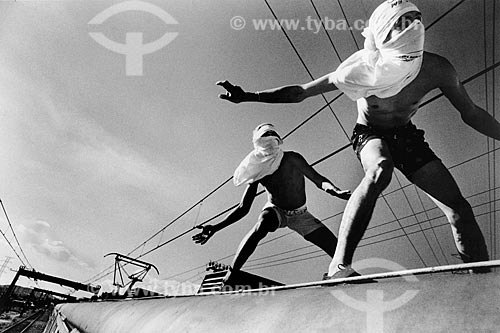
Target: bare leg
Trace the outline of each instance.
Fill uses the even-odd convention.
[[[321,226],[323,227],[317,229],[310,233],[304,236],[304,239],[314,244],[320,248],[325,252],[331,257],[335,256],[334,255],[337,244],[337,239],[333,233],[325,226]]]
[[[366,174],[351,196],[345,208],[339,232],[337,248],[331,263],[330,263],[328,275],[332,276],[338,269],[339,264],[346,265],[350,265],[356,248],[365,232],[374,209],[377,198],[389,184],[391,180],[393,169],[392,158],[386,145],[381,139],[372,139],[366,143],[360,154],[362,164]]]
[[[474,216],[470,205],[462,195],[454,179],[447,169],[440,161],[436,160],[429,163],[413,174],[411,181],[425,192],[445,214],[450,224],[457,249],[464,262],[484,261],[489,259],[487,249],[484,238]]]
[[[265,209],[260,215],[257,223],[243,239],[240,244],[232,264],[232,271],[239,271],[251,255],[255,250],[258,244],[268,233],[276,230],[279,226],[279,222],[275,212],[269,209]]]

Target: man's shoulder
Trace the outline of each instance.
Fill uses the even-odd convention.
[[[422,67],[422,71],[426,79],[431,79],[440,85],[444,84],[455,78],[456,72],[453,66],[448,59],[443,56],[434,53],[428,52],[424,52],[424,57]]]
[[[423,62],[423,66],[430,68],[434,71],[447,68],[452,65],[451,64],[447,58],[438,54],[425,51],[424,54]]]
[[[284,158],[291,159],[303,158],[303,157],[300,153],[293,151],[284,151]]]
[[[283,158],[281,163],[283,164],[297,166],[303,164],[300,162],[304,161],[304,157],[299,153],[294,151],[284,151],[284,153]]]

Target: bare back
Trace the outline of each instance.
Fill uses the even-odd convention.
[[[446,60],[439,56],[425,51],[422,66],[418,75],[412,82],[400,91],[397,95],[386,98],[379,98],[375,96],[370,96],[365,99],[364,98],[357,100],[358,112],[358,117],[357,122],[366,125],[370,125],[378,128],[385,129],[406,125],[417,111],[420,103],[424,96],[430,91],[439,87],[439,80],[444,76],[439,74],[446,66],[442,65]]]
[[[288,151],[285,151],[280,167],[271,175],[267,176],[260,180],[261,185],[263,185],[268,193],[268,197],[269,201],[281,208],[290,210],[298,208],[306,203],[305,184],[304,174],[296,162],[297,157],[297,153]]]

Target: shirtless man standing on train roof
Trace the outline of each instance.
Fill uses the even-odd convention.
[[[219,98],[233,102],[296,103],[312,96],[339,89],[357,103],[358,115],[352,138],[353,147],[365,171],[365,175],[347,203],[340,227],[337,248],[329,268],[328,278],[349,277],[352,272],[351,266],[355,249],[364,235],[373,212],[377,198],[390,183],[394,166],[398,169],[414,184],[426,193],[445,214],[450,224],[457,249],[464,263],[488,260],[489,256],[483,235],[475,219],[471,206],[462,195],[455,181],[450,173],[424,140],[423,131],[416,128],[411,121],[425,95],[438,88],[457,110],[465,123],[486,136],[500,140],[500,123],[471,100],[451,63],[445,57],[423,51],[424,35],[421,13],[415,5],[406,0],[388,0],[378,6],[370,17],[369,26],[362,32],[365,39],[364,48],[350,56],[333,72],[306,84],[285,86],[253,93],[244,91],[241,87],[233,85],[227,81],[216,83],[228,91]]]
[[[319,247],[332,258],[335,251],[337,239],[331,231],[308,211],[306,204],[305,178],[309,179],[319,188],[331,195],[346,200],[350,197],[350,191],[337,188],[331,181],[321,175],[310,166],[301,154],[291,151],[285,151],[281,149],[282,140],[272,124],[265,123],[256,127],[253,133],[253,141],[254,149],[243,160],[235,171],[233,181],[236,186],[248,184],[239,205],[224,218],[220,223],[213,225],[199,226],[203,231],[191,237],[195,243],[204,244],[218,231],[240,220],[248,214],[257,193],[259,183],[266,189],[268,200],[259,216],[258,221],[241,242],[229,271],[223,281],[228,283],[232,272],[238,272],[256,248],[258,244],[269,232],[273,232],[280,228],[288,227],[301,235],[305,239]]]

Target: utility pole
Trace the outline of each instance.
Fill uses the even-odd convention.
[[[4,272],[7,267],[10,260],[14,258],[12,257],[6,256],[4,262],[3,262],[1,267],[0,268],[0,277],[2,276]]]
[[[14,290],[17,281],[20,276],[24,276],[36,280],[40,280],[64,286],[68,286],[74,289],[90,292],[97,294],[102,286],[93,286],[89,284],[85,284],[53,276],[38,272],[32,269],[27,269],[23,266],[20,266],[15,276],[7,290],[0,299],[0,314],[6,309],[8,309],[10,301],[10,298]]]

